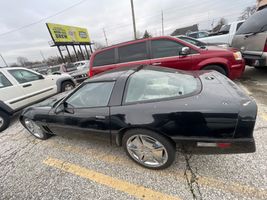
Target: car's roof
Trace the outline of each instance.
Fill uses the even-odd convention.
[[[105,47],[95,52],[101,52],[99,51],[110,49],[115,47],[119,47],[122,46],[136,43],[145,41],[150,40],[165,39],[176,38],[172,36],[158,36],[156,37],[142,38],[134,40],[127,41],[120,43]]]
[[[189,71],[183,72],[185,71],[169,68],[161,67],[149,65],[134,65],[132,66],[122,67],[107,71],[103,73],[97,75],[85,81],[88,82],[114,81],[118,80],[121,76],[125,75],[127,77],[131,75],[131,74],[140,70],[145,70],[143,69],[150,70],[154,70],[168,72],[174,72],[172,73],[178,72],[190,74],[192,74],[194,73]]]

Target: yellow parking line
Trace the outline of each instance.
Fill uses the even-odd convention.
[[[261,117],[266,121],[267,121],[267,114],[263,113],[261,113]]]
[[[43,163],[49,166],[57,168],[64,171],[90,180],[98,183],[115,189],[121,191],[138,198],[146,200],[153,200],[157,199],[168,200],[179,200],[179,198],[175,197],[144,187],[140,185],[133,184],[126,181],[111,177],[95,171],[74,164],[50,157],[50,158],[47,159],[43,161]]]
[[[233,182],[224,181],[210,177],[202,176],[198,176],[198,183],[201,185],[211,187],[229,192],[237,193],[246,196],[257,198],[267,199],[267,191],[262,189],[253,187],[248,185],[245,185]],[[94,157],[101,161],[105,162],[109,164],[114,164],[119,165],[128,166],[132,168],[134,164],[130,160],[125,157],[117,157],[106,152],[102,152],[101,150],[93,149],[88,149],[86,150],[81,148],[74,145],[68,145],[60,144],[52,140],[46,142],[50,147],[55,148],[72,153],[80,154],[86,156]],[[172,174],[173,178],[180,181],[184,179],[184,171],[176,169],[172,171],[167,170],[157,171],[156,173],[161,176],[168,177]],[[144,168],[138,167],[138,170],[145,170]]]

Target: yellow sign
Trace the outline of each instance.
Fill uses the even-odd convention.
[[[47,26],[53,40],[54,40],[55,44],[59,43],[72,44],[89,44],[90,42],[90,38],[87,29],[85,28],[71,26],[63,25],[58,24],[46,23]]]

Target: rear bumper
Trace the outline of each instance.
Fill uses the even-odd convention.
[[[183,140],[174,138],[174,140],[177,144],[177,148],[182,148],[186,153],[199,154],[231,154],[248,153],[252,153],[256,151],[256,147],[255,142],[253,138],[239,139],[189,139]]]
[[[261,55],[256,55],[243,53],[243,56],[247,65],[259,67],[267,67],[267,54],[266,52]]]
[[[230,66],[229,77],[229,78],[233,80],[234,79],[240,78],[242,75],[245,69],[245,60],[241,60],[243,61],[239,61],[241,62]]]

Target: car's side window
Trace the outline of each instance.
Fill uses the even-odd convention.
[[[96,55],[94,59],[93,66],[93,67],[107,65],[114,64],[115,62],[115,49],[109,49],[111,50],[106,50],[97,54]]]
[[[192,93],[197,91],[199,88],[198,80],[193,76],[189,74],[181,73],[177,72],[177,73],[161,71],[153,70],[142,70],[133,74],[128,81],[126,94],[124,98],[125,103],[133,103],[143,101],[148,101],[158,99],[177,97],[188,95]]]
[[[107,106],[114,86],[114,82],[97,82],[95,83],[88,83],[86,84],[78,90],[71,96],[65,102],[71,105],[75,108],[81,108],[100,107]]]
[[[175,41],[169,40],[152,40],[151,43],[152,54],[152,58],[160,58],[164,57],[179,56],[179,52],[181,51],[184,46],[184,45],[181,44]]]
[[[0,88],[2,88],[7,87],[12,85],[10,81],[4,76],[5,75],[0,72]]]
[[[40,76],[40,75],[34,73],[30,71],[21,69],[15,69],[13,70],[8,70],[11,75],[20,83],[22,84],[23,83],[34,81],[42,79]]]
[[[125,46],[121,47],[118,48],[119,56],[119,61],[122,62],[128,62],[132,61],[143,60],[148,59],[146,47],[146,43],[144,42],[140,42],[142,43],[138,43]]]

